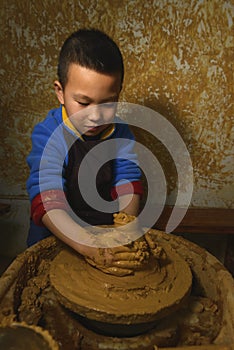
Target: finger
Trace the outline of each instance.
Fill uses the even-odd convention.
[[[128,244],[130,245],[121,246],[112,248],[112,251],[114,254],[128,252],[126,253],[131,252],[135,252],[139,249],[135,246],[133,245],[135,244]]]
[[[124,260],[122,261],[128,260],[132,261],[133,260],[139,260],[140,258],[139,253],[138,255],[134,252],[119,252],[121,253],[116,253],[114,256],[114,257],[113,261],[117,261]]]
[[[90,258],[89,257],[85,257],[86,263],[87,261],[90,265],[95,266],[96,266],[95,262]]]
[[[139,261],[133,260],[135,261],[129,261],[123,260],[125,261],[119,260],[121,261],[114,261],[112,264],[113,267],[117,267],[127,269],[136,269],[142,267],[143,263]]]
[[[158,235],[158,234],[162,232],[163,231],[161,231],[154,229],[150,229],[145,233],[148,234],[153,238],[151,239],[155,239]]]
[[[124,261],[128,260],[131,261],[136,260],[141,261],[145,260],[149,258],[149,252],[147,251],[143,251],[139,250],[135,252],[133,252],[119,253],[114,255],[113,261],[117,261],[121,260]]]
[[[149,233],[146,233],[145,235],[145,239],[147,242],[150,248],[150,249],[154,249],[156,245],[156,244],[152,238]]]
[[[99,248],[98,250],[99,254],[94,256],[85,256],[85,260],[91,265],[94,266],[101,265],[110,266],[114,259],[114,255],[113,252],[111,255],[110,253],[108,250],[108,249]]]

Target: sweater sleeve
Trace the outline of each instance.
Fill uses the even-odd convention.
[[[63,176],[63,169],[67,151],[64,139],[63,138],[62,126],[58,124],[54,117],[52,116],[46,118],[43,122],[36,125],[32,134],[32,149],[27,159],[30,170],[30,174],[27,183],[27,189],[31,203],[31,216],[33,220],[37,225],[41,224],[42,216],[49,210],[57,208],[62,208],[66,210],[67,204],[64,191],[65,185],[65,180]]]
[[[141,172],[138,161],[137,156],[134,150],[135,140],[134,136],[130,130],[127,124],[123,123],[116,123],[116,132],[115,137],[117,140],[117,155],[114,161],[114,174],[112,192],[112,198],[115,199],[119,196],[132,193],[142,195],[143,193],[143,188],[141,180]]]

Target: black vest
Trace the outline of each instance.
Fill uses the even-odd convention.
[[[68,163],[65,169],[65,175],[64,173],[66,188],[66,194],[67,200],[73,211],[79,218],[91,225],[112,224],[113,222],[113,214],[99,211],[91,207],[84,199],[81,194],[78,182],[78,174],[80,165],[83,159],[92,148],[101,142],[106,140],[88,140],[83,141],[72,136],[65,128],[64,130],[64,136],[68,146]],[[100,169],[97,174],[96,181],[96,185],[98,193],[105,201],[112,201],[111,193],[112,181],[112,165],[113,161],[107,161]],[[90,170],[90,176],[94,176],[93,174],[95,166],[95,162],[98,162],[98,159],[88,157],[88,166]],[[85,179],[86,183],[88,183],[88,179]],[[109,152],[107,148],[105,152]]]

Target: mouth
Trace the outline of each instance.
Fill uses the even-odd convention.
[[[109,125],[108,124],[104,125],[106,124],[103,124],[99,125],[93,125],[93,126],[91,125],[85,126],[86,132],[85,130],[85,134],[88,133],[93,134],[97,134],[103,131],[107,128],[108,128]]]
[[[90,132],[91,131],[95,131],[99,129],[101,127],[99,126],[87,126],[88,131]]]
[[[85,129],[86,129],[85,134],[96,134],[102,131],[102,125],[97,126],[97,125],[95,126],[86,126]]]

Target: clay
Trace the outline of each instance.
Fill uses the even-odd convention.
[[[23,350],[27,349],[28,350],[60,350],[57,344],[50,335],[47,331],[43,330],[39,327],[29,326],[25,323],[14,323],[4,326],[6,327],[0,326],[0,349]]]
[[[150,254],[148,244],[144,238],[136,239],[132,240],[133,237],[140,237],[143,233],[140,229],[137,218],[121,212],[114,215],[114,225],[110,226],[104,225],[102,227],[93,227],[89,228],[89,232],[92,236],[92,241],[95,241],[95,245],[98,247],[98,254],[93,257],[85,257],[86,261],[95,267],[106,273],[112,274],[116,276],[124,276],[132,274],[137,270],[143,269],[148,262]],[[102,244],[102,240],[109,244],[110,248],[101,248]],[[107,258],[102,258],[107,254],[112,257],[110,263]],[[128,243],[123,246],[123,239]],[[103,233],[102,228],[109,229]]]
[[[136,241],[131,244],[124,246],[117,247],[104,249],[102,248],[98,248],[99,257],[98,255],[93,258],[85,257],[85,260],[94,267],[104,272],[117,276],[124,276],[134,274],[135,271],[143,269],[147,263],[150,255],[147,245],[145,241]],[[106,249],[112,257],[112,260],[109,266],[103,258]],[[116,231],[114,228],[110,229],[110,234],[115,235]]]
[[[23,289],[21,299],[21,304],[18,309],[20,313],[20,321],[23,321],[29,324],[37,324],[42,316],[42,309],[43,299],[41,298],[42,292],[49,285],[49,281],[48,274],[43,273],[47,268],[47,260],[43,260],[39,266],[38,271],[38,275],[30,279],[26,287]]]
[[[175,312],[171,311],[168,315],[155,321],[146,323],[114,324],[88,319],[70,311],[59,302],[58,294],[54,291],[48,278],[51,265],[54,259],[65,247],[53,237],[48,238],[29,249],[16,259],[0,279],[0,324],[4,325],[5,320],[27,320],[27,323],[39,326],[50,333],[63,350],[95,350],[100,347],[108,349],[123,350],[137,349],[146,350],[159,349],[167,347],[182,349],[208,349],[230,350],[234,340],[234,322],[233,318],[234,302],[233,290],[234,286],[233,279],[221,263],[205,250],[182,238],[166,234],[160,231],[150,230],[151,240],[159,246],[163,248],[165,244],[178,254],[190,267],[193,277],[193,281],[191,293]],[[34,316],[33,311],[36,306],[39,310],[41,315],[39,320]],[[31,296],[33,288],[36,284],[35,293]],[[120,276],[120,280],[126,278]],[[89,289],[89,293],[93,290]]]
[[[101,246],[99,235],[101,234],[103,239],[113,245],[118,243],[118,241],[123,243],[123,237],[130,242],[124,246],[120,243],[119,246],[105,249],[101,248],[98,248],[98,254],[94,257],[84,257],[88,263],[106,273],[112,274],[116,276],[124,276],[133,274],[137,271],[145,269],[149,262],[150,254],[155,257],[154,265],[159,267],[159,259],[166,258],[166,254],[160,246],[151,240],[150,235],[144,235],[139,225],[138,219],[134,216],[129,215],[123,212],[114,213],[114,226],[107,226],[103,225],[103,227],[108,228],[109,232],[103,234],[101,228],[95,227],[90,228],[88,232],[92,234],[92,239],[95,240],[96,246]],[[102,259],[106,252],[114,258],[108,265],[107,259]],[[133,241],[130,240],[135,236],[140,237]]]
[[[71,250],[67,249],[63,249],[52,262],[50,272],[50,281],[62,304],[81,315],[91,319],[113,323],[120,323],[124,324],[149,322],[164,317],[169,313],[179,308],[181,304],[190,293],[192,281],[192,275],[188,265],[175,251],[171,250],[169,245],[164,244],[163,248],[166,252],[168,258],[161,262],[160,268],[152,255],[145,269],[138,271],[133,275],[121,277],[106,274],[87,263],[84,258]]]
[[[133,221],[137,218],[136,217],[125,213],[126,212],[118,212],[120,213],[115,213],[113,214],[114,224],[119,225],[125,225],[131,222],[135,222]]]
[[[141,342],[143,349],[152,349],[154,343],[158,346],[176,346],[180,340],[180,344],[196,344],[199,339],[204,344],[209,344],[215,337],[219,331],[220,321],[220,311],[216,303],[207,298],[196,297],[190,296],[185,304],[175,313],[153,323],[133,324],[124,325],[118,324],[115,325],[88,320],[67,311],[58,303],[57,296],[53,292],[49,284],[45,289],[45,281],[47,280],[51,262],[42,260],[38,268],[37,285],[41,290],[41,294],[34,294],[35,300],[31,296],[31,290],[25,286],[25,292],[22,296],[22,304],[28,308],[27,314],[23,308],[19,309],[19,317],[22,321],[26,316],[28,322],[32,323],[36,322],[33,312],[35,305],[41,304],[42,324],[61,345],[63,350],[69,350],[75,348],[74,344],[81,344],[77,349],[97,350],[97,344],[103,344],[108,348],[112,348],[111,344],[115,344],[116,349],[135,349],[136,342]],[[32,285],[31,279],[27,284]],[[108,337],[101,335],[105,333]],[[35,283],[35,276],[32,279]],[[30,303],[26,303],[30,298]],[[120,335],[120,339],[115,337]],[[28,318],[31,314],[31,320]],[[193,320],[197,320],[196,324]]]

